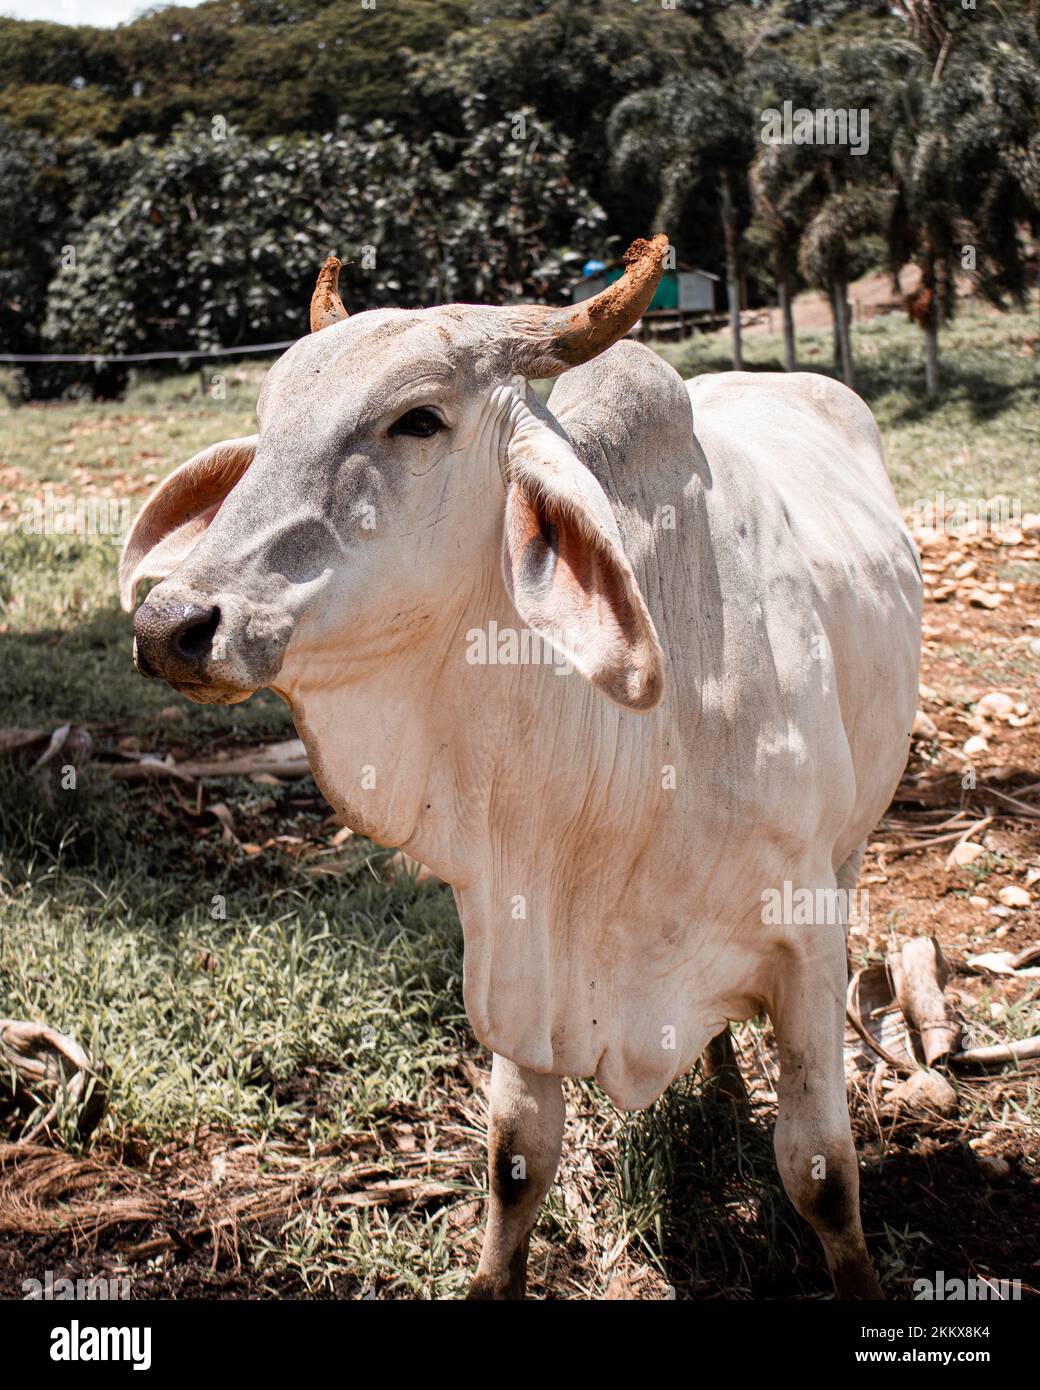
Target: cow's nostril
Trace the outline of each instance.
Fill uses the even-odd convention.
[[[220,608],[215,606],[207,610],[198,605],[187,605],[173,641],[174,650],[182,660],[192,664],[197,664],[210,655],[213,639],[221,618]]]

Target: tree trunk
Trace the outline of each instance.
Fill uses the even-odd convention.
[[[934,401],[938,395],[939,383],[939,304],[937,286],[936,267],[930,256],[925,265],[922,283],[929,291],[931,296],[926,315],[922,323],[924,335],[925,355],[926,396],[929,401]]]
[[[937,305],[934,296],[926,319],[923,325],[925,348],[926,396],[929,401],[934,401],[938,395],[939,383],[939,341]]]
[[[835,327],[840,357],[842,379],[848,387],[854,389],[855,382],[847,297],[847,283],[843,274],[836,277],[833,289]]]
[[[786,259],[782,247],[778,247],[776,254],[776,275],[778,299],[782,322],[784,361],[785,371],[792,372],[797,370],[795,329],[792,309],[790,279]]]
[[[740,315],[740,275],[737,212],[733,198],[729,175],[725,170],[720,177],[720,210],[724,236],[727,298],[732,345],[732,361],[734,370],[741,370],[743,366]]]

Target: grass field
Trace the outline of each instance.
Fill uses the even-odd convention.
[[[35,1146],[38,1210],[15,1206],[19,1176],[0,1165],[0,1293],[42,1268],[131,1269],[136,1296],[259,1294],[431,1297],[458,1295],[475,1265],[484,1191],[481,1080],[489,1060],[470,1036],[461,1001],[461,938],[449,889],[419,880],[391,854],[356,838],[343,841],[312,781],[209,777],[199,794],[166,781],[129,782],[107,775],[100,764],[140,750],[178,757],[293,736],[285,707],[266,694],[234,707],[192,706],[131,670],[129,619],[117,609],[115,537],[33,533],[27,503],[139,500],[154,480],[210,441],[251,432],[261,364],[229,370],[218,397],[198,375],[135,383],[123,402],[0,408],[0,723],[9,728],[48,731],[67,722],[89,727],[96,749],[73,790],[55,790],[7,761],[0,791],[0,1016],[44,1021],[73,1035],[107,1066],[110,1111],[90,1141],[77,1139],[74,1114],[62,1118],[52,1145]],[[619,1117],[592,1084],[571,1082],[564,1163],[539,1227],[532,1258],[532,1289],[560,1296],[764,1295],[822,1297],[829,1287],[815,1243],[779,1191],[773,1163],[768,1027],[741,1029],[740,1052],[760,1081],[749,1115],[719,1103],[695,1075],[641,1117]],[[900,499],[1009,496],[1040,511],[1036,308],[1029,315],[965,315],[944,336],[944,398],[934,411],[924,407],[919,330],[885,318],[856,329],[860,389],[876,411]],[[857,1101],[869,1240],[891,1294],[904,1297],[915,1270],[998,1261],[1000,1227],[1036,1212],[1037,1150],[1021,1137],[1037,1129],[1037,1091],[1027,1078],[964,1088],[961,1119],[917,1129],[872,1117],[868,1099]],[[1040,705],[1040,659],[1004,642],[945,633],[935,658],[967,684],[1013,677]],[[971,1005],[1011,1037],[1037,1031],[1036,989],[1009,996],[985,987]],[[955,1225],[946,1245],[914,1203],[916,1188],[931,1181],[946,1189],[940,1203],[982,1203],[975,1237]],[[971,1186],[969,1137],[1010,1135],[1013,1180],[1004,1187]],[[724,340],[704,337],[665,352],[685,375],[727,367]],[[805,368],[829,369],[830,334],[800,335]],[[777,339],[748,335],[749,367],[780,366]],[[1037,561],[1011,559],[1024,599],[1036,614]],[[1015,873],[1040,861],[1031,830],[1018,844]],[[1040,936],[1033,915],[1016,922],[1023,942]],[[882,939],[857,943],[861,959],[880,956]],[[1035,1287],[1037,1267],[1008,1271]]]

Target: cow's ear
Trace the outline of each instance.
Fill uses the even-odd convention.
[[[664,687],[663,657],[657,634],[627,557],[605,492],[551,418],[541,419],[525,410],[509,442],[502,568],[507,589],[520,617],[595,686],[621,707],[645,713],[659,703]]]
[[[257,440],[255,436],[222,441],[197,454],[179,467],[156,487],[145,502],[124,543],[119,566],[120,599],[124,611],[132,610],[137,583],[143,578],[165,578],[183,561],[210,524],[223,502],[253,461]]]

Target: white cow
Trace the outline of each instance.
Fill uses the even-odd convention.
[[[465,937],[465,1003],[476,1037],[494,1053],[490,1114],[490,1211],[474,1296],[522,1296],[529,1233],[558,1163],[564,1119],[561,1076],[595,1076],[619,1107],[647,1107],[732,1021],[769,1011],[782,1060],[775,1152],[786,1191],[820,1236],[839,1296],[879,1295],[862,1234],[842,1066],[846,924],[838,891],[853,889],[865,841],[889,801],[905,763],[917,692],[921,585],[918,561],[888,481],[872,414],[855,394],[822,376],[728,373],[683,383],[654,353],[623,338],[656,288],[665,238],[631,247],[623,280],[576,308],[450,306],[346,315],[337,295],[338,262],[325,264],[311,308],[314,328],[272,367],[258,401],[259,435],[218,444],[177,469],[148,499],[127,541],[120,570],[126,607],[141,576],[167,576],[135,614],[136,665],[198,701],[235,702],[266,685],[288,701],[321,790],[347,823],[381,843],[402,847],[453,886]],[[563,374],[546,409],[526,383]],[[812,912],[776,909],[810,897]]]

